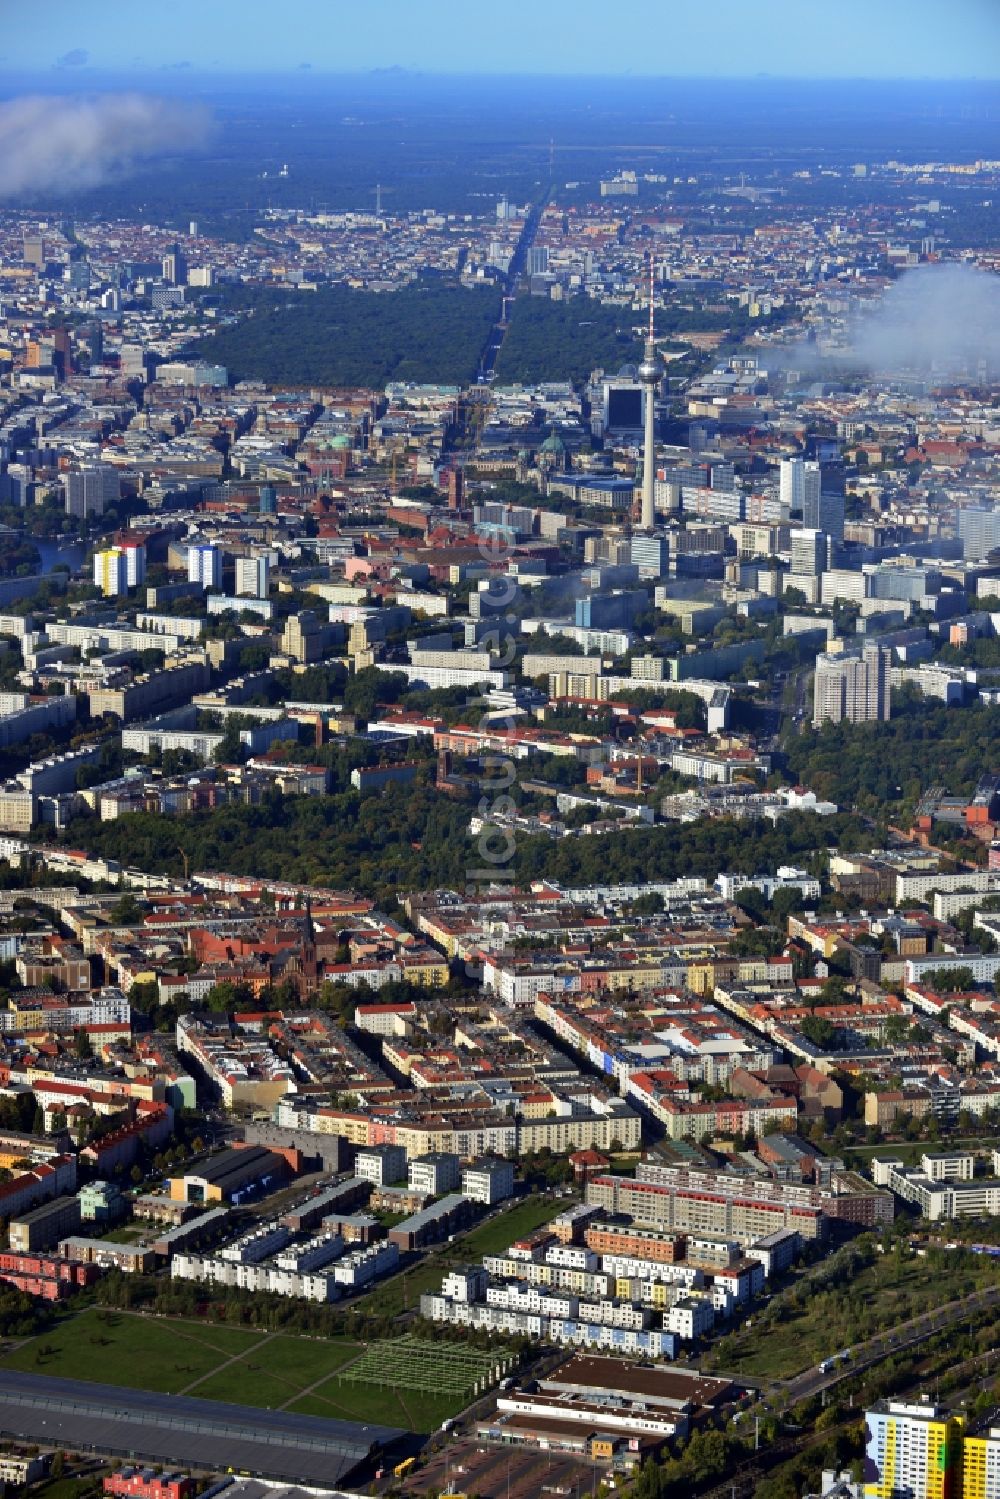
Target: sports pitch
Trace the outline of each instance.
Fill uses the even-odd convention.
[[[296,1337],[199,1322],[88,1308],[41,1334],[0,1353],[0,1366],[34,1373],[113,1383],[127,1387],[351,1420],[366,1420],[422,1432],[433,1430],[473,1399],[474,1387],[498,1361],[498,1357],[457,1345],[433,1343],[438,1371],[432,1379],[421,1374],[420,1352],[403,1359],[399,1340],[365,1346],[349,1339]],[[337,1377],[360,1361],[362,1377],[345,1383]],[[371,1377],[380,1370],[393,1371],[386,1383]],[[383,1349],[396,1350],[387,1359]]]

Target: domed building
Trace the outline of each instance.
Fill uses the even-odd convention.
[[[539,468],[546,472],[566,472],[566,444],[558,433],[554,431],[544,441],[539,449],[538,462]]]

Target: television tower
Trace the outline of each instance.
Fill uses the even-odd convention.
[[[655,393],[660,380],[661,368],[654,338],[654,262],[651,254],[649,260],[649,298],[648,329],[643,360],[638,369],[638,376],[645,393],[643,474],[640,523],[643,530],[653,530],[655,520],[654,492],[655,488]]]

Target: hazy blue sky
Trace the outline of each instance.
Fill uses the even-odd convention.
[[[465,0],[201,0],[0,0],[0,69],[58,70],[78,76],[82,87],[90,70],[191,66],[234,71],[294,69],[306,63],[318,71],[350,71],[392,66],[443,72],[625,73],[747,76],[762,72],[785,76],[985,78],[1000,77],[1000,0],[707,0],[510,0],[492,5]]]

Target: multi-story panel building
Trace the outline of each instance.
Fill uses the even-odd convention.
[[[266,598],[270,587],[270,560],[266,555],[237,558],[235,564],[235,593],[240,596],[247,596],[257,598]]]
[[[962,1491],[963,1499],[1000,1499],[1000,1427],[991,1427],[987,1433],[965,1438],[963,1450]]]
[[[459,1188],[461,1175],[459,1157],[452,1152],[435,1152],[410,1160],[408,1164],[408,1185],[413,1190],[423,1192],[430,1196],[438,1196]],[[394,1150],[396,1146],[380,1148]]]
[[[853,723],[888,720],[890,713],[890,677],[891,653],[875,644],[864,646],[861,656],[842,656],[825,653],[817,655],[814,686],[814,723],[829,720],[835,722],[848,721]]]
[[[962,1492],[962,1438],[965,1417],[948,1415],[935,1406],[889,1402],[885,1408],[869,1410],[866,1414],[867,1441],[864,1466],[866,1499],[895,1499],[902,1494],[911,1499],[958,1499]]]
[[[218,547],[208,544],[189,546],[187,555],[188,567],[188,581],[200,585],[205,589],[222,587],[222,553]]]
[[[96,553],[94,557],[94,582],[106,597],[118,597],[127,593],[127,562],[124,554],[120,548],[110,548]]]
[[[817,529],[809,528],[796,528],[790,532],[791,572],[793,576],[805,576],[814,577],[825,571],[827,559],[827,539],[825,533]]]
[[[957,513],[958,533],[963,542],[965,558],[976,559],[985,558],[989,553],[1000,545],[1000,507],[960,506]]]
[[[821,490],[821,472],[819,464],[798,458],[781,459],[779,473],[779,498],[781,505],[793,511],[804,512],[807,503],[814,506],[818,500]]]
[[[120,478],[117,470],[109,465],[96,464],[66,473],[62,477],[66,513],[82,520],[103,514],[108,504],[112,504],[120,498]]]
[[[491,1206],[510,1197],[514,1190],[515,1178],[514,1165],[510,1162],[495,1156],[475,1161],[463,1169],[461,1179],[461,1192],[474,1201]]]
[[[826,1229],[821,1201],[813,1189],[727,1176],[720,1172],[697,1172],[682,1168],[639,1166],[636,1179],[610,1175],[594,1176],[587,1183],[586,1200],[610,1213],[625,1213],[639,1225],[666,1232],[720,1234],[748,1243],[781,1229],[796,1229],[804,1239],[823,1238]]]

